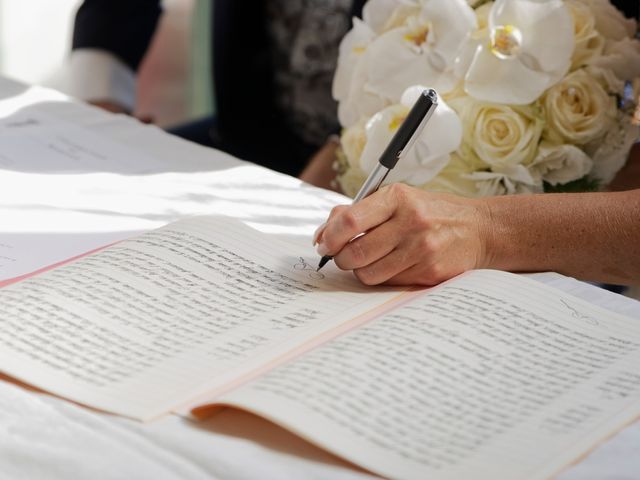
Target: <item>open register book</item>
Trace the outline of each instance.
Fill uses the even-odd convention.
[[[311,248],[282,242],[226,217],[199,217],[179,222],[121,243],[0,290],[0,370],[37,387],[88,406],[146,421],[172,411],[193,411],[197,416],[218,405],[238,407],[268,418],[321,447],[380,475],[403,479],[530,479],[550,477],[640,415],[640,322],[609,312],[542,284],[510,274],[478,270],[426,291],[363,288],[352,276],[331,266],[321,275],[315,272],[316,258]]]

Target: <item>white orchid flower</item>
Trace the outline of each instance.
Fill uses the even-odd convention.
[[[375,34],[371,27],[358,18],[353,18],[353,28],[348,32],[342,40],[339,49],[339,56],[336,71],[333,82],[333,96],[336,100],[341,101],[346,99],[349,93],[357,63],[362,57]]]
[[[403,182],[413,185],[421,185],[433,179],[449,161],[451,153],[459,147],[462,137],[462,124],[458,115],[440,98],[438,105],[431,118],[413,146],[391,172],[386,183]],[[360,165],[363,170],[368,173],[376,166],[380,156],[401,124],[411,108],[425,87],[419,86],[413,86],[405,91],[401,98],[401,103],[386,108],[374,115],[367,123],[365,129],[367,142],[360,159]]]
[[[333,82],[333,96],[339,103],[338,116],[342,126],[348,127],[356,123],[364,116],[370,116],[388,104],[382,98],[367,91],[365,85],[368,79],[368,63],[370,55],[368,47],[375,35],[371,27],[361,20],[354,18],[354,25],[352,29],[343,39],[340,46],[340,52],[336,71]]]
[[[489,24],[484,36],[471,44],[475,51],[465,76],[465,89],[468,94],[483,101],[507,104],[522,105],[532,103],[547,89],[563,78],[570,68],[572,55],[574,50],[574,29],[571,13],[562,0],[497,0],[492,7],[489,16]]]
[[[404,90],[417,82],[426,83],[441,91],[451,90],[457,81],[453,71],[453,65],[458,52],[464,44],[468,35],[475,27],[475,16],[464,0],[370,0],[364,7],[362,20],[354,19],[354,27],[341,42],[339,59],[333,86],[333,96],[339,103],[338,115],[342,126],[351,126],[364,116],[370,116],[386,106],[398,103]]]
[[[371,57],[368,47],[377,36],[392,28],[397,27],[396,23],[403,23],[407,17],[419,10],[418,0],[368,0],[363,9],[363,19],[353,18],[353,27],[343,39],[340,45],[338,62],[333,82],[333,96],[339,103],[338,117],[343,127],[348,127],[356,123],[363,117],[368,117],[391,103],[377,94],[367,90],[369,61]]]
[[[428,84],[438,91],[447,92],[455,86],[457,80],[453,70],[455,60],[466,41],[468,36],[476,27],[475,13],[465,0],[423,0],[418,14],[407,17],[403,24],[384,33],[375,39],[368,47],[373,60],[369,62],[367,90],[388,100],[392,103],[397,103],[405,90],[418,82]]]
[[[406,17],[411,15],[420,8],[418,0],[368,0],[364,6],[362,14],[363,20],[375,33],[379,35],[403,22]]]

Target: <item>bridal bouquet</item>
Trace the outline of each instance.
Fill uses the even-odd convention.
[[[479,196],[549,191],[593,190],[609,183],[625,162],[631,146],[640,134],[632,119],[640,87],[640,41],[635,39],[637,21],[625,18],[608,0],[370,0],[364,8],[363,20],[355,19],[353,28],[342,41],[333,92],[339,103],[339,116],[343,129],[336,168],[341,189],[350,196],[355,194],[423,88],[435,88],[441,101],[432,119],[408,154],[394,170],[389,178],[429,190],[450,192],[466,196]]]

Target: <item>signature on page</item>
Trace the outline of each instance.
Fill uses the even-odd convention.
[[[297,263],[293,265],[293,269],[307,272],[309,278],[316,280],[323,280],[326,276],[322,273],[317,271],[313,266],[309,265],[303,257],[299,257]]]
[[[600,323],[594,318],[588,315],[582,313],[572,306],[569,303],[562,299],[560,301],[570,312],[572,317],[581,320],[585,321],[590,324],[596,326]]]

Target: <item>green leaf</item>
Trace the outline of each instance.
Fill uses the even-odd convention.
[[[600,190],[602,186],[600,180],[586,176],[585,177],[565,184],[552,185],[544,181],[544,191],[547,193],[570,193],[591,192],[595,192]]]

